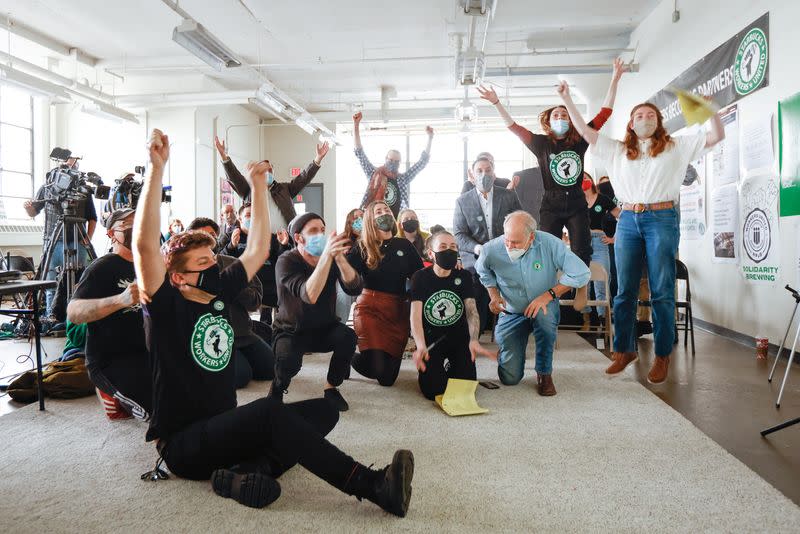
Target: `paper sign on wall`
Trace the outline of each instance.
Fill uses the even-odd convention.
[[[718,187],[727,184],[739,182],[739,133],[738,108],[735,104],[720,112],[720,116],[725,132],[725,139],[714,147],[712,153],[714,184]]]
[[[681,239],[690,240],[700,239],[706,232],[705,185],[705,177],[706,159],[703,157],[689,165],[683,184],[680,189],[680,233]]]
[[[740,131],[741,137],[740,145],[742,158],[742,166],[745,172],[760,169],[772,169],[774,161],[772,130],[772,113],[744,123]]]
[[[749,283],[760,285],[774,285],[779,279],[780,255],[777,178],[769,171],[750,174],[742,184],[740,190],[740,211],[742,250],[740,264],[741,273]]]
[[[729,184],[713,190],[712,201],[713,248],[712,261],[716,263],[724,263],[735,264],[739,261],[737,257],[738,201],[737,184]]]

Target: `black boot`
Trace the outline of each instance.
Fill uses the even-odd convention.
[[[373,470],[360,464],[356,464],[353,474],[347,482],[344,489],[347,494],[355,495],[360,501],[363,497],[376,504],[386,511],[400,517],[405,517],[409,506],[412,491],[411,482],[413,477],[414,463],[413,454],[407,450],[399,450],[395,453],[391,464],[380,470]]]
[[[283,396],[286,392],[278,383],[276,377],[272,383],[268,394],[268,398],[275,402],[283,404]]]
[[[213,489],[216,494],[226,498],[232,498],[241,504],[255,508],[262,508],[277,500],[281,493],[280,484],[271,476],[258,471],[252,472],[240,472],[242,469],[217,469],[212,474],[211,480]]]

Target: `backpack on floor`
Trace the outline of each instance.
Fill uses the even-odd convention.
[[[52,398],[69,399],[84,397],[95,394],[95,387],[90,381],[84,358],[76,358],[62,362],[58,361],[48,364],[43,370],[43,386],[45,395]],[[38,400],[37,374],[35,369],[24,373],[9,384],[8,395],[15,401],[30,403]]]

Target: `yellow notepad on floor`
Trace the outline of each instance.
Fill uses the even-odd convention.
[[[435,400],[436,404],[440,406],[444,412],[451,416],[471,415],[478,414],[487,413],[488,409],[481,408],[477,403],[475,396],[475,392],[478,385],[477,381],[450,378],[448,382],[446,389],[443,395],[436,395]]]
[[[714,103],[705,99],[701,96],[675,88],[670,89],[678,98],[687,126],[695,124],[703,124],[719,111],[719,107]]]

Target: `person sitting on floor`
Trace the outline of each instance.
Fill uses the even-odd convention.
[[[357,340],[354,331],[338,320],[335,312],[337,284],[349,295],[359,295],[362,288],[361,277],[348,262],[345,255],[352,245],[346,235],[333,233],[330,238],[326,237],[324,220],[317,214],[309,212],[296,218],[290,225],[290,231],[297,247],[279,257],[276,267],[279,311],[274,322],[274,347],[276,358],[276,377],[272,386],[274,395],[279,395],[287,389],[291,380],[300,370],[304,352],[332,352],[324,395],[340,412],[348,410],[348,404],[337,389],[348,375]]]
[[[262,298],[262,286],[258,277],[254,277],[250,282],[248,287],[237,296],[230,309],[231,323],[234,333],[234,357],[235,379],[236,388],[243,388],[252,380],[264,381],[273,379],[275,360],[273,351],[269,344],[254,332],[252,326],[252,321],[249,314],[260,309]],[[188,226],[188,230],[204,231],[217,240],[219,227],[211,218],[196,218]],[[222,271],[234,262],[235,258],[221,254],[217,254],[217,262]]]
[[[506,216],[503,226],[504,234],[488,242],[477,262],[476,269],[490,296],[490,310],[499,316],[495,329],[495,338],[499,346],[498,374],[502,384],[515,385],[523,378],[529,334],[533,332],[536,343],[536,370],[539,396],[551,396],[557,394],[551,377],[553,351],[560,314],[558,298],[573,288],[586,286],[590,277],[589,268],[555,236],[537,230],[536,222],[529,213],[519,210]],[[563,274],[558,278],[559,270]]]
[[[428,255],[435,265],[416,272],[411,279],[411,329],[417,348],[412,356],[419,372],[418,383],[423,394],[429,401],[444,392],[449,378],[476,380],[475,357],[479,354],[496,359],[496,354],[482,347],[479,342],[479,316],[476,308],[471,274],[466,271],[456,269],[458,250],[454,236],[450,232],[442,231],[429,238],[431,250]]]
[[[148,420],[152,404],[151,371],[145,337],[142,314],[133,262],[132,239],[134,209],[124,208],[113,211],[106,220],[107,234],[112,243],[112,251],[91,263],[84,272],[67,307],[67,319],[74,324],[87,323],[86,360],[89,377],[98,390],[109,417],[115,419],[133,416],[139,419]]]
[[[338,411],[324,398],[286,405],[268,396],[237,408],[231,361],[234,334],[229,322],[229,311],[234,298],[247,286],[269,254],[269,209],[266,188],[267,163],[253,163],[248,166],[249,184],[252,190],[252,223],[249,244],[239,259],[220,272],[214,257],[215,241],[206,232],[194,231],[177,235],[160,250],[158,246],[162,179],[170,144],[167,136],[154,129],[149,142],[149,163],[134,225],[134,263],[144,307],[145,329],[153,367],[153,412],[145,439],[156,442],[157,450],[171,472],[180,477],[197,480],[211,479],[214,492],[252,507],[263,507],[280,497],[280,486],[275,478],[297,463],[343,492],[372,501],[394,515],[405,516],[410,500],[414,461],[412,451],[398,450],[388,467],[375,471],[357,462],[325,439],[338,420]]]

